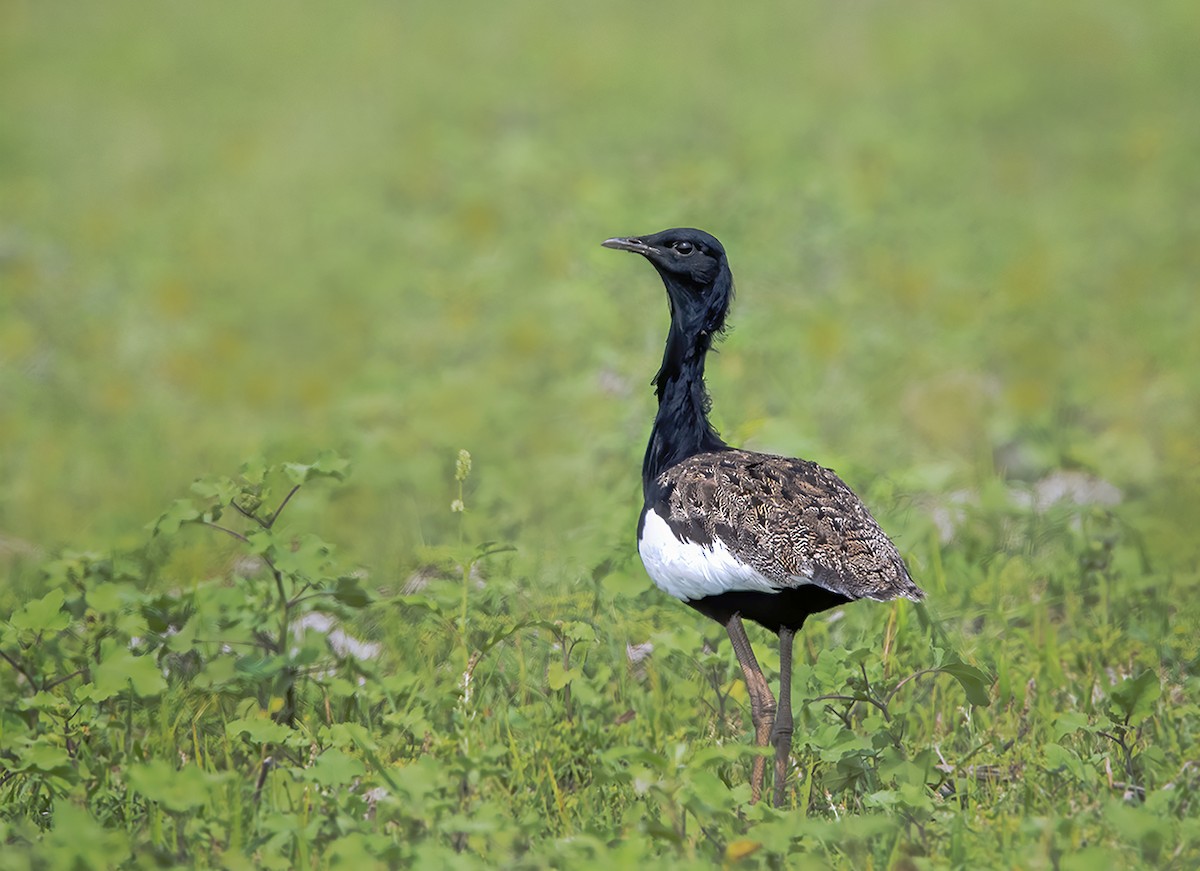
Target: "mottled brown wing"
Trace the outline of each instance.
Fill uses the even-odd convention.
[[[925,596],[910,577],[901,556],[858,497],[833,472],[809,461],[734,450],[695,455],[666,471],[660,480],[666,489],[667,522],[680,534],[703,545],[719,539],[737,558],[750,565],[782,589],[811,583],[848,597],[884,600],[902,597],[918,600]]]

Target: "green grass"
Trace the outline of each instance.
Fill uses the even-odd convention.
[[[723,5],[617,3],[596,7],[513,3],[462,10],[374,2],[340,9],[279,3],[159,7],[8,2],[0,12],[0,617],[0,868],[218,866],[665,866],[972,868],[1196,867],[1200,862],[1197,743],[1200,432],[1200,175],[1193,3],[801,4],[735,14]],[[865,497],[930,595],[926,606],[860,604],[806,627],[797,644],[797,766],[786,812],[748,806],[746,693],[720,629],[652,589],[633,553],[640,465],[666,317],[662,291],[646,265],[599,248],[602,238],[683,224],[705,227],[726,242],[739,286],[732,331],[709,368],[717,425],[731,442],[832,465]],[[345,481],[307,481],[271,530],[245,543],[195,522],[257,475],[189,490],[195,478],[312,459],[330,449],[351,462]],[[292,650],[281,634],[284,588],[288,621],[321,609],[381,648],[367,663],[330,649],[314,630]],[[907,676],[962,660],[988,674],[990,706],[974,705],[952,673]],[[1114,504],[1047,504],[1035,494],[1068,479],[1120,497]],[[264,512],[306,475],[277,467]],[[651,641],[653,654],[632,664],[625,647]],[[828,694],[869,696],[880,704],[813,700]],[[457,482],[456,457],[466,448],[474,467]],[[226,506],[222,526],[255,528]]]

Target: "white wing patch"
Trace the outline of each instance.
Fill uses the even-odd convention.
[[[733,591],[779,592],[779,588],[758,571],[737,559],[724,544],[716,540],[708,547],[677,538],[664,520],[650,509],[645,516],[639,546],[640,556],[650,577],[659,588],[678,599],[689,601]]]

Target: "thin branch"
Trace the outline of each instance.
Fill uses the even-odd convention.
[[[302,485],[296,483],[285,497],[272,515],[269,520],[263,523],[264,528],[269,529],[272,527],[284,509]]]
[[[913,673],[901,680],[885,697],[884,701],[889,702],[904,685],[913,680],[928,674],[938,673],[939,669],[924,669]]]
[[[291,598],[288,603],[289,608],[293,607],[298,604],[316,598],[337,596],[335,591],[323,590]]]
[[[837,710],[831,705],[825,705],[825,710],[839,719],[847,730],[852,730],[852,723],[848,713],[852,708],[845,711]]]
[[[286,648],[282,646],[265,631],[255,631],[254,635],[259,645],[276,654],[282,653]]]
[[[822,701],[828,701],[833,700],[855,702],[866,702],[878,708],[882,713],[887,721],[890,722],[891,717],[885,705],[879,701],[869,696],[851,696],[836,694],[829,694],[820,696],[806,701],[806,704]]]
[[[23,676],[24,676],[31,686],[36,691],[38,688],[36,680],[33,677],[22,665],[19,661],[11,657],[4,651],[0,649],[0,658],[3,658],[13,668]]]
[[[269,771],[274,765],[274,760],[272,756],[267,756],[262,762],[257,777],[253,797],[253,801],[257,804],[260,799],[262,791],[264,785]]]
[[[245,517],[262,527],[267,528],[268,524],[257,516],[257,515],[244,509],[234,501],[231,501],[230,504],[233,508]]]
[[[48,691],[84,673],[85,669],[79,669],[72,673],[55,679],[55,680],[48,682],[43,688],[43,690]],[[77,708],[76,713],[79,712]]]
[[[263,558],[271,569],[275,580],[278,594],[281,602],[285,610],[285,636],[286,630],[287,615],[290,611],[290,605],[284,587],[283,575],[264,554]]]
[[[221,532],[233,537],[244,543],[249,544],[249,541],[247,537],[231,529],[209,521],[201,521],[203,525],[207,526]]]

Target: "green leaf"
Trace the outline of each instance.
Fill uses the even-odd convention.
[[[164,760],[157,759],[146,763],[129,766],[126,774],[130,787],[148,800],[156,802],[172,812],[185,812],[202,806],[209,801],[209,791],[213,778],[194,765],[187,765],[178,770]]]
[[[1161,694],[1161,685],[1157,673],[1152,669],[1147,669],[1135,677],[1125,679],[1110,692],[1110,717],[1127,725],[1136,725],[1148,717]]]
[[[368,729],[359,723],[347,722],[343,723],[335,723],[323,729],[321,734],[329,743],[337,747],[356,747],[368,751],[376,751],[380,749],[378,744],[374,739]]]
[[[293,734],[292,730],[283,725],[265,717],[254,717],[232,720],[226,724],[226,733],[231,736],[245,734],[253,744],[284,744]]]
[[[418,613],[424,613],[431,614],[435,617],[442,617],[445,610],[440,602],[432,597],[421,593],[411,593],[407,595],[396,596],[392,601],[404,611],[409,612],[415,618]]]
[[[293,463],[283,463],[282,468],[285,474],[294,485],[301,485],[317,477],[327,477],[339,480],[343,480],[349,467],[349,461],[330,451],[326,451],[319,454],[316,460],[311,464]]]
[[[1092,779],[1086,767],[1080,757],[1070,749],[1054,743],[1048,743],[1043,749],[1045,768],[1051,772],[1060,772],[1064,771],[1076,780],[1082,783],[1088,783]]]
[[[241,466],[240,475],[245,482],[253,486],[260,486],[264,481],[268,470],[264,460],[261,456],[256,456],[248,460]]]
[[[276,544],[273,532],[267,529],[257,529],[247,534],[247,545],[251,553],[260,555],[271,556]]]
[[[690,809],[698,813],[706,809],[727,807],[732,804],[732,797],[729,787],[715,774],[704,769],[688,770],[687,777],[687,792],[691,794],[693,800],[688,802]]]
[[[153,526],[153,535],[174,535],[182,525],[195,522],[201,518],[203,512],[189,499],[177,499],[171,505],[158,519]]]
[[[565,669],[560,661],[555,660],[550,663],[547,672],[547,677],[549,688],[554,691],[561,690],[573,680],[582,677],[582,670],[577,667],[569,669]]]
[[[65,599],[64,590],[55,589],[38,599],[27,603],[11,617],[11,623],[15,629],[36,633],[57,632],[66,628],[70,621],[70,614],[62,610]]]
[[[133,585],[122,583],[100,583],[93,585],[89,584],[84,590],[84,594],[88,607],[100,612],[108,613],[117,611],[128,601],[134,600],[140,595]]]
[[[696,767],[733,762],[771,753],[771,749],[758,747],[751,744],[722,744],[698,748],[692,759],[690,765]]]
[[[305,534],[289,541],[286,547],[280,547],[278,542],[273,540],[272,558],[277,568],[286,575],[295,575],[313,579],[320,578],[331,573],[333,546],[313,534]]]
[[[873,648],[868,647],[864,647],[849,651],[844,652],[844,661],[855,665],[859,665],[877,660],[879,657],[878,651]]]
[[[937,671],[948,674],[955,678],[963,689],[970,703],[977,706],[986,707],[990,705],[990,699],[988,691],[993,681],[981,670],[964,662],[949,662],[940,666]]]
[[[19,754],[16,769],[41,774],[69,778],[74,771],[70,756],[65,748],[49,743],[43,738],[29,745],[25,751]]]
[[[341,750],[335,748],[327,750],[319,756],[312,766],[302,772],[305,778],[324,786],[336,786],[345,784],[363,775],[366,770],[364,763],[359,759],[348,754]]]
[[[332,596],[339,602],[352,608],[363,608],[370,604],[372,600],[371,594],[361,586],[359,579],[354,577],[339,577]]]
[[[139,697],[158,696],[166,687],[166,681],[153,655],[136,656],[125,647],[115,646],[104,657],[93,673],[93,681],[86,694],[92,701],[101,701],[126,692],[131,688],[134,694]]]
[[[1154,862],[1171,842],[1171,823],[1167,820],[1138,807],[1120,802],[1114,801],[1108,804],[1105,814],[1112,826],[1125,842],[1138,845],[1146,858]]]
[[[350,468],[350,461],[342,457],[335,452],[330,450],[320,451],[312,466],[313,470],[319,474],[340,480],[344,479]]]
[[[596,636],[595,629],[591,624],[580,621],[566,621],[562,627],[562,632],[565,637],[575,641],[596,641]]]
[[[1090,731],[1087,714],[1076,711],[1069,711],[1061,714],[1055,718],[1053,730],[1054,740],[1058,741],[1066,735],[1081,729]]]
[[[128,836],[123,832],[99,823],[86,808],[73,804],[72,799],[64,796],[55,802],[52,814],[54,826],[38,839],[36,849],[38,865],[21,864],[15,867],[100,868],[129,867],[131,849]],[[12,846],[5,846],[6,860],[16,851]]]
[[[211,477],[195,480],[190,488],[192,492],[204,499],[214,501],[220,504],[227,504],[234,500],[240,488],[233,480],[225,476]]]
[[[883,790],[868,794],[865,798],[865,804],[870,807],[890,808],[896,805],[900,800],[900,796],[898,792],[894,790]]]
[[[38,691],[34,695],[17,699],[16,706],[18,710],[31,710],[49,712],[59,716],[70,716],[73,705],[69,705],[67,700],[56,694],[44,691]]]

